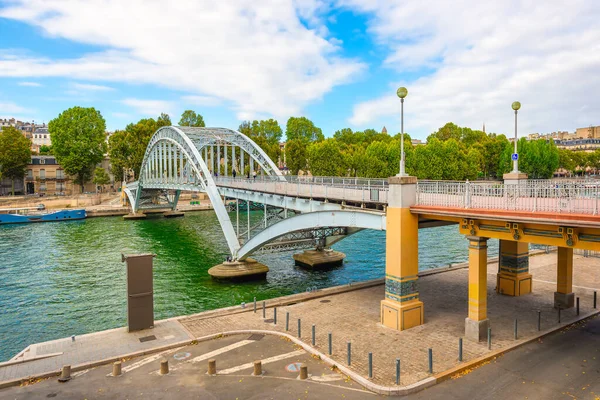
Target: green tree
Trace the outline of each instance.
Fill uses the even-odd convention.
[[[288,141],[293,140],[300,140],[305,143],[324,140],[324,136],[321,129],[315,126],[314,123],[305,117],[290,117],[287,122],[286,127],[286,137]]]
[[[558,149],[559,159],[559,168],[561,168],[567,171],[572,172],[574,171],[576,166],[572,156],[572,152],[570,150],[564,149]]]
[[[11,179],[12,183],[12,194],[14,197],[14,183],[15,179],[23,179],[27,166],[31,160],[30,141],[18,130],[13,127],[6,127],[0,131],[0,176]]]
[[[259,146],[265,151],[270,158],[276,162],[281,153],[279,143],[283,134],[282,130],[277,121],[273,119],[267,120],[243,121],[238,128],[239,132],[244,134],[254,141]]]
[[[287,165],[292,175],[297,175],[300,170],[306,171],[307,163],[306,145],[299,139],[293,139],[286,142],[285,148],[287,163]]]
[[[97,167],[94,172],[94,176],[93,183],[98,186],[103,186],[109,183],[110,183],[110,178],[107,172],[101,167]]]
[[[205,127],[205,123],[203,119],[202,115],[198,114],[192,110],[185,110],[182,114],[179,123],[180,126],[201,127]]]
[[[117,130],[109,137],[108,144],[108,152],[111,164],[111,168],[116,180],[122,180],[124,175],[124,171],[131,167],[131,159],[132,151],[131,144],[128,137],[128,132],[124,130]]]
[[[96,164],[100,163],[106,151],[105,131],[106,127],[105,121],[100,112],[93,108],[74,107],[64,111],[56,118],[50,121],[48,127],[53,145],[53,151],[57,161],[64,169],[67,174],[75,176],[75,183],[79,184],[83,193],[85,182],[89,181],[92,174],[92,170]]]
[[[170,117],[167,113],[161,113],[157,120],[158,125],[163,126],[171,126],[172,124]]]
[[[42,155],[52,155],[52,146],[45,145],[41,145],[39,150],[39,154]]]
[[[347,176],[347,169],[348,169],[339,144],[335,139],[332,138],[319,142],[312,143],[307,150],[309,169],[312,175],[319,176]]]

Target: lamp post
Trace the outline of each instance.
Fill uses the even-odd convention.
[[[513,173],[519,173],[518,166],[518,162],[517,143],[518,139],[517,138],[517,117],[518,111],[521,107],[521,103],[517,101],[516,101],[512,103],[512,109],[514,110],[515,116],[515,134],[514,149],[514,153],[512,157],[513,159]]]
[[[400,173],[396,176],[406,176],[405,169],[405,164],[404,141],[403,117],[403,106],[404,100],[408,93],[408,90],[404,87],[399,87],[397,90],[397,95],[401,101],[401,146],[400,169]]]

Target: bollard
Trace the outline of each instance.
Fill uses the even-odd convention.
[[[285,330],[288,331],[289,329],[289,321],[290,313],[288,312],[286,312],[286,321]]]
[[[328,333],[328,349],[329,355],[332,355],[332,333]]]
[[[578,296],[576,299],[576,315],[579,316],[580,314],[580,300]]]
[[[160,369],[160,373],[161,375],[165,375],[169,373],[169,371],[168,360],[163,359],[162,361],[161,359]]]
[[[541,331],[541,311],[538,311],[538,323],[537,328],[538,326],[538,331]]]
[[[60,382],[64,382],[62,383],[69,381],[71,378],[71,366],[69,365],[65,365],[62,369],[61,374],[58,380]]]
[[[597,293],[598,292],[594,291],[593,300],[593,308],[596,309],[597,303]]]
[[[400,383],[400,359],[398,358],[396,358],[396,385],[399,385]]]
[[[278,324],[277,323],[277,309],[275,306],[273,312],[274,325]]]
[[[207,374],[211,376],[217,375],[216,374],[216,360],[214,359],[209,359],[208,362],[208,367]]]
[[[491,350],[491,328],[488,328],[487,335],[488,349]]]
[[[72,335],[71,338],[72,342],[75,342],[75,335]]]
[[[301,338],[301,320],[299,317],[298,322],[298,328],[297,330],[298,338]]]
[[[433,358],[432,349],[430,348],[428,349],[429,367],[429,373],[432,374],[433,374]]]
[[[458,359],[461,363],[463,360],[463,339],[461,338],[459,338],[459,346]]]
[[[347,363],[349,367],[351,364],[351,341],[347,342]]]
[[[314,325],[312,325],[312,345],[315,346],[316,344],[316,326]]]
[[[254,313],[256,313],[257,309],[257,304],[256,297],[254,297]]]
[[[267,302],[263,301],[262,306],[263,315],[263,319],[266,319],[266,303]]]
[[[300,374],[299,379],[304,380],[308,378],[308,376],[307,365],[303,363],[300,367]]]
[[[369,378],[372,379],[373,377],[373,365],[372,352],[369,352],[368,355],[368,370]]]
[[[254,376],[258,376],[262,375],[262,363],[259,359],[258,361],[254,361],[254,370],[253,374]]]
[[[558,322],[560,325],[561,321],[561,309],[559,306],[558,311]]]
[[[120,376],[122,372],[122,363],[119,361],[113,363],[113,370],[112,375],[113,377]]]
[[[517,340],[518,336],[518,321],[516,318],[514,321],[514,339]]]

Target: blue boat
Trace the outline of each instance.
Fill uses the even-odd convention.
[[[16,212],[18,213],[8,213],[4,214],[0,213],[0,225],[7,224],[33,223],[38,222],[53,222],[84,219],[87,217],[85,209],[73,210],[63,210],[52,212],[42,212],[43,208],[38,208],[39,212],[35,212],[28,214],[20,214],[19,211],[30,210],[32,209],[28,209],[0,210],[5,212],[7,211]]]

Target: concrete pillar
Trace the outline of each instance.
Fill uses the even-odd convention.
[[[488,238],[473,236],[468,236],[469,244],[469,264],[468,291],[469,295],[468,302],[468,316],[465,321],[465,337],[470,340],[477,341],[484,340],[487,336],[487,330],[489,326],[489,321],[487,317],[487,242]]]
[[[384,326],[399,330],[404,330],[424,323],[424,309],[423,304],[419,299],[417,282],[418,276],[418,215],[412,214],[408,208],[416,202],[416,177],[405,176],[401,177],[396,176],[389,179],[388,205],[386,213],[387,219],[386,244],[386,266],[385,299],[381,301],[381,322]]]
[[[499,263],[499,272],[497,276],[497,284],[496,289],[498,293],[511,296],[519,296],[531,293],[532,289],[532,276],[529,272],[529,250],[528,243],[504,240],[500,240]]]
[[[563,309],[568,308],[572,308],[574,305],[574,294],[572,288],[573,262],[573,248],[558,247],[557,256],[557,290],[554,294],[554,307]]]

